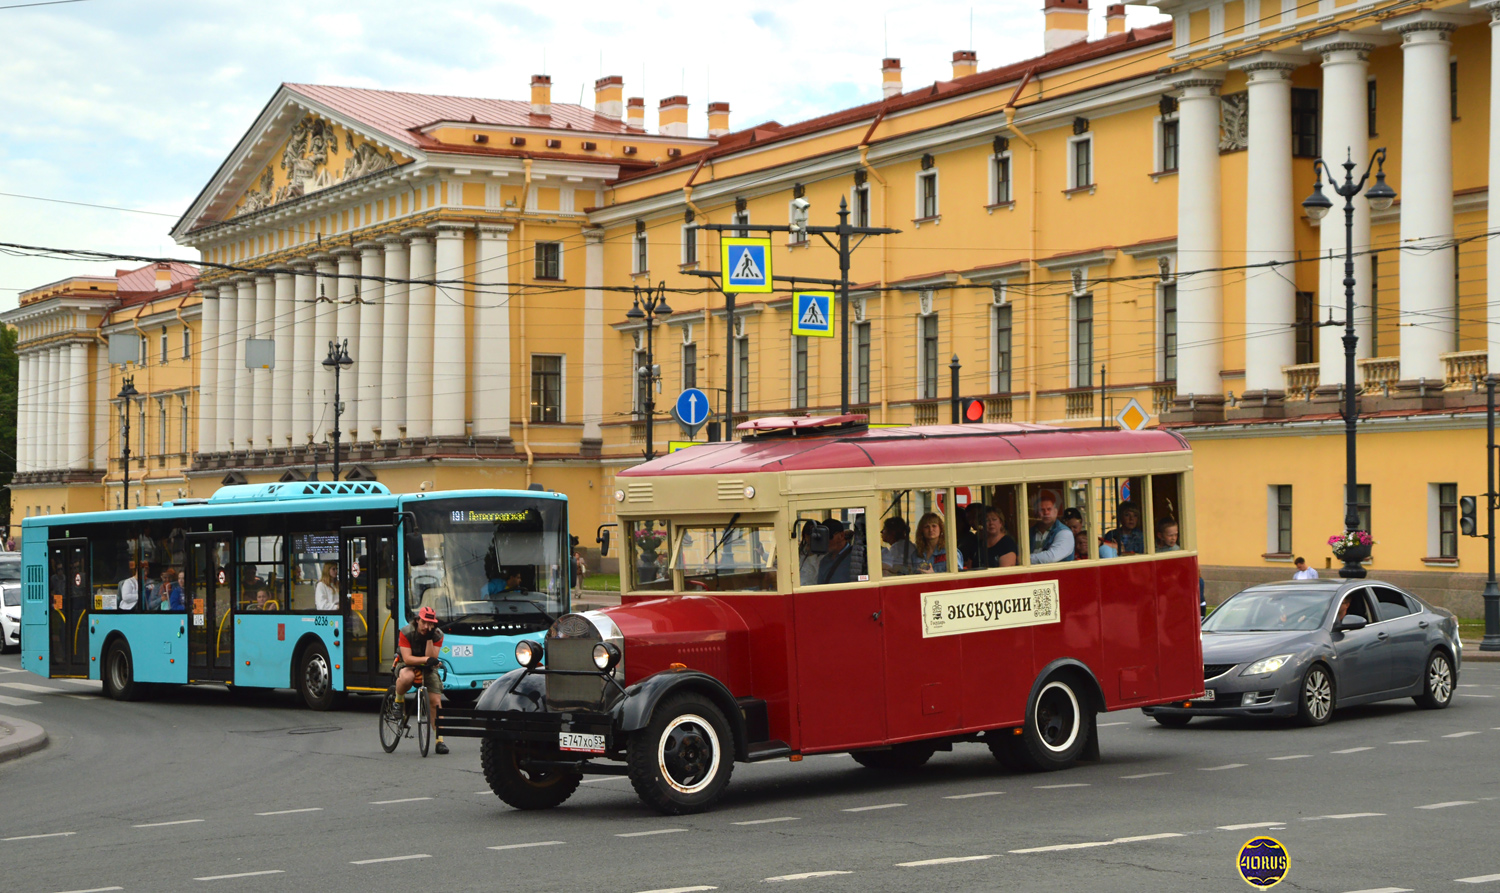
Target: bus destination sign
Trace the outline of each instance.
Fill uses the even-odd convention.
[[[923,638],[928,638],[1060,622],[1059,588],[1057,579],[1024,583],[922,593]]]

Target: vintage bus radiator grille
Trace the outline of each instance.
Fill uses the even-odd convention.
[[[744,500],[744,481],[740,479],[724,479],[717,482],[717,497],[721,501]]]
[[[642,502],[650,502],[654,498],[653,485],[649,483],[629,483],[626,487],[626,501],[631,503]]]
[[[1226,665],[1204,665],[1204,679],[1206,680],[1214,678],[1225,673],[1234,667],[1235,663]]]
[[[593,648],[600,640],[596,634],[575,638],[554,638],[549,635],[546,641],[545,664],[548,671],[571,671],[566,674],[551,672],[546,676],[546,698],[549,710],[555,711],[591,708],[599,709],[607,682],[598,674],[592,659]],[[588,675],[572,675],[573,671]]]

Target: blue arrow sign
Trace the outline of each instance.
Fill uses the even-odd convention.
[[[675,403],[675,413],[677,418],[685,427],[694,431],[705,423],[709,416],[710,408],[708,398],[704,391],[695,387],[683,389]]]

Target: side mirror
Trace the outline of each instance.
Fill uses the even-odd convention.
[[[828,552],[830,537],[829,527],[812,521],[809,537],[809,550],[816,554],[823,554]]]
[[[600,547],[600,557],[607,557],[609,549],[611,536],[610,530],[605,527],[600,527],[596,534],[596,541]]]
[[[1363,629],[1367,624],[1367,620],[1362,616],[1354,614],[1348,614],[1336,624],[1335,630],[1340,632],[1349,631],[1353,631]]]
[[[414,515],[405,512],[402,517],[402,524],[404,547],[408,565],[414,567],[425,565],[427,561],[423,539],[417,528]]]

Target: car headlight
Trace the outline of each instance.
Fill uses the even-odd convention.
[[[529,640],[522,640],[516,645],[515,654],[517,662],[523,667],[533,669],[541,663],[544,651],[542,644]]]
[[[600,671],[608,671],[618,664],[621,655],[618,647],[611,643],[599,643],[594,646],[592,653],[593,662]]]
[[[1274,673],[1283,667],[1293,657],[1290,653],[1266,658],[1255,662],[1241,672],[1242,676],[1250,676]]]

